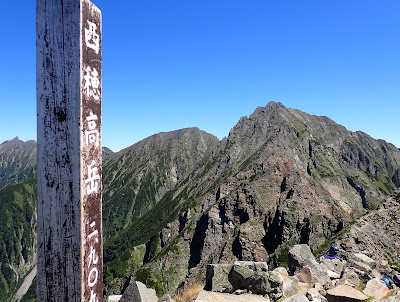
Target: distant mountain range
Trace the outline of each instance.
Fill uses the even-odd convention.
[[[242,118],[230,131],[229,136],[220,141],[216,137],[197,128],[190,128],[153,135],[123,150],[104,157],[103,170],[104,267],[106,294],[120,293],[131,275],[162,293],[195,281],[202,282],[205,277],[205,268],[208,263],[241,260],[269,261],[271,265],[284,264],[289,246],[298,243],[308,243],[314,252],[331,238],[347,231],[352,223],[364,215],[379,208],[381,202],[400,188],[400,150],[393,145],[382,140],[376,140],[362,132],[351,132],[326,117],[315,116],[272,102],[265,107],[258,107],[251,116]],[[0,205],[9,207],[6,229],[21,230],[14,232],[3,232],[0,243],[0,298],[13,293],[33,262],[36,241],[35,224],[34,180],[21,180],[35,177],[36,143],[31,141],[25,143],[17,139],[0,144],[0,157],[3,161],[0,170]],[[391,261],[400,262],[397,253],[393,253]],[[12,220],[19,221],[14,227]],[[19,211],[18,217],[11,214]]]
[[[0,188],[1,188],[8,184],[15,184],[26,178],[34,178],[36,175],[36,142],[32,140],[31,141],[23,142],[18,137],[0,144]]]

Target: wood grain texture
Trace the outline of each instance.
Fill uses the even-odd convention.
[[[81,178],[81,129],[82,75],[81,10],[84,3],[91,3],[87,0],[37,0],[37,94],[38,158],[37,184],[38,188],[38,256],[37,293],[38,301],[82,301],[84,283],[82,269],[83,262],[82,229],[82,214],[81,188],[83,188]],[[101,213],[99,222],[101,228]],[[101,302],[102,297],[97,296]]]

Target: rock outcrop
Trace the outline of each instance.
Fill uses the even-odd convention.
[[[281,298],[283,294],[283,278],[278,272],[272,271],[268,271],[268,267],[266,263],[262,262],[238,261],[233,264],[214,264],[208,265],[207,270],[206,289],[215,292],[226,292],[230,293],[237,292],[245,292],[249,291],[255,294],[264,295],[274,300]]]
[[[265,107],[257,108],[251,116],[242,118],[230,131],[229,136],[203,152],[200,160],[194,165],[188,165],[187,174],[183,174],[177,182],[159,191],[153,185],[142,193],[160,192],[165,194],[154,195],[152,206],[148,203],[134,219],[125,215],[132,212],[128,205],[138,196],[133,184],[122,188],[120,192],[124,197],[115,192],[109,203],[105,205],[106,216],[113,222],[113,208],[123,212],[125,218],[119,222],[120,229],[109,237],[104,250],[109,276],[122,276],[133,273],[142,281],[157,284],[161,282],[160,269],[165,273],[162,277],[169,291],[193,282],[204,281],[206,268],[209,263],[233,263],[237,261],[267,261],[273,268],[285,263],[288,249],[296,243],[308,244],[313,252],[328,239],[347,230],[351,222],[377,207],[382,200],[400,186],[400,150],[392,145],[381,140],[376,140],[361,132],[351,132],[327,118],[314,116],[271,102]],[[109,178],[119,187],[129,155],[143,152],[130,147],[129,152],[116,153],[107,158],[107,162],[121,163],[110,167]],[[130,252],[132,247],[146,244],[146,250],[141,267],[133,266],[129,270],[129,263],[139,256]],[[166,183],[162,180],[169,172],[163,173],[158,170],[151,171],[154,178],[148,184]],[[400,255],[393,253],[393,261],[400,260]],[[132,257],[121,256],[126,250]],[[331,272],[325,279],[334,277]],[[130,179],[137,177],[135,171]],[[155,158],[161,158],[159,154],[155,154]]]
[[[147,286],[142,283],[137,281],[135,281],[130,282],[130,283],[119,301],[120,302],[133,302],[131,301],[140,302],[158,302],[158,298],[154,289],[150,289],[146,287]]]
[[[267,264],[258,262],[237,262],[233,264],[212,264],[208,266],[207,282],[205,289],[214,292],[226,292],[225,299],[229,301],[230,297],[234,297],[233,293],[237,295],[247,293],[263,296],[269,300],[276,301],[282,298],[286,302],[304,302],[308,301],[317,302],[347,302],[364,301],[373,299],[389,301],[400,298],[400,292],[397,287],[393,285],[391,291],[381,278],[386,275],[375,271],[375,277],[369,274],[376,266],[377,261],[361,253],[347,254],[348,262],[337,257],[321,257],[318,263],[307,245],[294,245],[289,252],[289,274],[286,268],[280,267],[268,272]],[[369,267],[365,271],[356,268],[364,265]],[[260,287],[259,284],[267,284],[272,278],[276,282],[269,282],[269,285]],[[203,293],[202,301],[213,301],[206,299],[207,295]],[[370,279],[363,282],[367,275]],[[336,272],[332,272],[329,268],[333,268]],[[257,279],[256,283],[250,282]],[[259,290],[267,288],[270,290]],[[259,283],[262,277],[263,282]],[[330,279],[325,277],[330,275]],[[340,266],[337,261],[341,262]]]

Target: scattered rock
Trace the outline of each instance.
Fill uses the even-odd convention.
[[[350,268],[346,268],[344,271],[341,281],[342,279],[344,283],[344,285],[348,285],[354,287],[356,287],[360,285],[360,279],[358,275],[354,270]]]
[[[314,286],[314,287],[319,293],[320,294],[324,296],[326,295],[326,291],[323,286],[324,285],[322,285],[318,283],[317,282]]]
[[[330,278],[331,279],[339,279],[340,277],[341,276],[337,273],[333,271],[329,270],[327,270],[328,275]]]
[[[268,302],[270,301],[268,297],[264,297],[259,295],[246,294],[238,295],[234,295],[226,293],[221,293],[211,292],[203,290],[204,291],[201,291],[199,295],[195,301],[198,302],[228,302],[226,301],[233,302]]]
[[[206,289],[215,292],[223,292],[232,293],[237,290],[248,290],[255,294],[266,295],[276,300],[282,297],[283,293],[283,277],[277,272],[268,272],[268,267],[266,263],[262,262],[238,261],[234,265],[226,264],[212,264],[207,266],[207,274]]]
[[[390,297],[380,301],[383,302],[400,302],[400,292],[396,292],[398,293],[395,295],[390,296]],[[371,301],[375,301],[377,300],[373,300]]]
[[[127,288],[123,294],[119,302],[129,302],[133,301],[138,302],[158,302],[158,298],[154,289],[150,289],[148,288],[142,283],[138,281],[133,281],[135,282],[130,282]]]
[[[340,275],[341,275],[343,271],[345,266],[346,266],[346,262],[344,261],[345,260],[341,261],[338,259],[330,259],[326,258],[323,256],[324,257],[320,257],[320,260],[321,266],[325,267],[326,269],[334,272]]]
[[[351,302],[364,301],[368,299],[368,296],[365,295],[359,291],[347,285],[340,285],[336,287],[327,291],[327,295],[326,297],[328,302]]]
[[[294,302],[300,301],[323,302],[351,302],[364,301],[370,298],[381,300],[388,296],[390,292],[385,283],[380,280],[379,270],[387,269],[387,262],[376,262],[365,254],[357,253],[353,255],[344,255],[348,262],[320,257],[321,263],[317,262],[311,252],[310,248],[306,245],[295,245],[289,252],[289,273],[283,266],[269,272],[266,262],[237,261],[233,264],[217,264],[209,265],[207,272],[207,283],[213,291],[236,293],[230,296],[238,296],[242,297],[248,293],[257,294],[276,301],[283,297],[290,297],[283,301]],[[355,288],[361,286],[363,282],[368,284],[362,293]],[[384,302],[400,302],[400,294],[396,297]],[[221,301],[219,296],[214,295],[211,301]],[[230,297],[227,301],[233,301]],[[345,267],[346,263],[350,267]]]
[[[363,289],[363,293],[369,296],[377,299],[380,300],[386,297],[389,293],[389,289],[383,281],[379,279],[375,278],[368,281],[364,290]]]
[[[363,272],[368,273],[372,272],[372,271],[371,267],[367,264],[360,261],[352,261],[351,264],[351,266],[358,270]]]
[[[372,269],[374,269],[376,265],[376,261],[366,255],[361,253],[354,253],[352,259],[353,259],[357,262],[361,262],[366,264],[367,265]]]
[[[298,292],[304,294],[302,295],[306,295],[308,291],[312,288],[308,283],[298,282],[296,285],[297,290]]]
[[[278,272],[270,271],[268,275],[268,280],[270,284],[271,289],[270,290],[268,293],[269,297],[275,300],[276,300],[280,299],[283,295],[283,278]]]
[[[239,295],[243,294],[248,293],[248,290],[246,289],[239,289],[234,292],[235,295]]]
[[[307,292],[306,297],[307,297],[309,301],[316,302],[327,302],[327,299],[319,293],[319,292],[316,288],[312,288]]]
[[[373,269],[371,273],[372,277],[375,278],[381,279],[382,275],[381,274],[377,269]]]
[[[110,295],[107,299],[106,301],[109,302],[119,302],[122,297],[122,295]]]
[[[274,268],[273,272],[279,273],[282,278],[283,283],[282,288],[282,292],[283,296],[288,297],[296,293],[296,291],[295,282],[289,277],[288,273],[285,268],[281,267],[279,267],[275,269]]]
[[[380,260],[379,262],[378,260],[377,267],[378,271],[383,274],[386,274],[391,272],[391,268],[389,264],[388,265],[388,261],[384,260]]]
[[[283,302],[309,302],[309,301],[306,296],[301,293],[298,293],[282,301]]]

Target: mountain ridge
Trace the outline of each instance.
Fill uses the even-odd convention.
[[[274,266],[284,263],[288,248],[295,243],[307,243],[315,251],[331,238],[346,231],[353,222],[367,213],[379,208],[383,199],[400,188],[400,150],[384,140],[376,140],[362,132],[352,132],[327,117],[311,115],[296,109],[287,108],[280,103],[269,102],[266,107],[258,107],[250,116],[243,116],[222,140],[196,127],[158,133],[106,157],[103,162],[104,268],[106,294],[120,293],[130,275],[156,289],[160,293],[170,291],[195,281],[203,282],[206,264],[213,262],[231,262],[237,260],[267,261]],[[400,261],[394,252],[391,261]]]
[[[242,117],[226,138],[222,139],[203,159],[201,163],[142,219],[134,220],[131,226],[106,243],[105,252],[109,279],[115,278],[119,273],[126,274],[129,267],[117,254],[123,254],[125,258],[136,257],[142,258],[144,266],[135,264],[131,267],[137,278],[162,291],[158,269],[171,273],[162,277],[173,288],[194,279],[204,271],[206,263],[215,261],[268,259],[277,265],[290,243],[309,243],[314,250],[330,237],[341,231],[353,220],[377,206],[382,199],[396,189],[400,163],[400,152],[393,145],[373,139],[365,134],[352,132],[328,118],[309,115],[298,110],[289,109],[278,103],[270,103],[265,107],[258,107],[250,117]],[[140,255],[124,253],[124,246],[135,246]],[[135,236],[140,230],[145,230],[142,237]],[[145,243],[145,251],[139,245]]]

